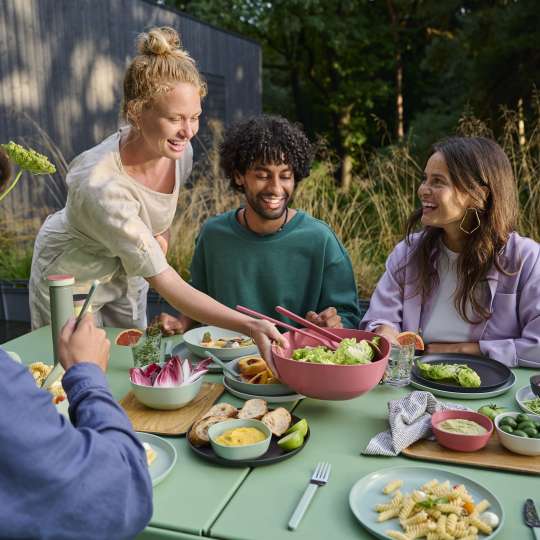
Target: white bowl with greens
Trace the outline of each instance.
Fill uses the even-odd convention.
[[[515,395],[515,398],[519,406],[524,412],[529,413],[540,415],[540,398],[535,395],[531,389],[530,385],[526,385],[518,390]]]
[[[251,338],[233,331],[213,326],[204,326],[189,330],[183,334],[184,341],[188,349],[197,356],[204,358],[208,356],[205,351],[209,351],[222,360],[229,361],[242,356],[259,353],[258,349]]]

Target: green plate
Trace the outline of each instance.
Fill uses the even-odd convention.
[[[451,485],[464,484],[476,503],[486,498],[490,503],[489,511],[494,513],[499,517],[500,523],[491,535],[487,536],[480,535],[481,540],[490,540],[496,537],[504,523],[504,511],[502,505],[495,495],[482,485],[463,476],[443,470],[429,467],[395,467],[373,472],[357,481],[352,488],[349,495],[349,503],[351,510],[362,526],[379,538],[385,540],[391,538],[384,533],[389,530],[402,531],[397,518],[380,523],[376,521],[378,514],[374,509],[375,505],[389,502],[390,496],[383,494],[382,490],[387,484],[396,479],[403,480],[403,486],[399,489],[403,493],[409,493],[419,488],[425,483],[433,479],[443,482],[449,480]]]
[[[150,466],[149,470],[153,488],[160,483],[169,473],[175,465],[177,458],[177,454],[173,445],[164,439],[158,436],[142,432],[136,432],[137,436],[141,442],[146,442],[151,445],[152,449],[156,452],[156,458]]]
[[[472,393],[468,393],[457,391],[443,390],[425,386],[417,380],[411,377],[411,385],[418,389],[430,392],[434,395],[454,399],[462,399],[467,400],[484,399],[498,396],[506,392],[512,388],[516,381],[515,375],[512,371],[511,377],[507,383],[496,389],[484,392]]]

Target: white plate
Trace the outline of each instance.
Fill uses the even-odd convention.
[[[378,538],[386,540],[390,538],[384,532],[390,530],[402,531],[397,518],[380,523],[376,521],[378,514],[374,509],[376,504],[387,503],[392,498],[382,492],[386,484],[393,480],[399,479],[405,482],[399,490],[403,493],[410,493],[432,479],[436,479],[442,482],[449,480],[452,485],[464,484],[476,503],[486,498],[490,503],[489,511],[494,512],[500,518],[500,523],[490,536],[479,536],[483,540],[492,540],[502,528],[504,523],[504,512],[502,506],[496,496],[485,487],[461,475],[430,467],[395,467],[373,472],[357,481],[352,488],[349,495],[349,505],[353,513],[363,527],[367,529]]]
[[[434,395],[448,398],[470,400],[491,398],[503,394],[512,388],[516,382],[516,378],[513,372],[508,382],[500,387],[490,391],[474,393],[469,393],[447,390],[442,390],[426,386],[416,381],[411,380],[411,386],[426,391],[430,392]]]
[[[527,385],[516,391],[515,398],[520,408],[524,411],[531,414],[539,414],[531,410],[526,407],[523,403],[525,401],[532,400],[538,397],[534,393],[529,385]]]
[[[149,471],[153,487],[159,484],[169,473],[175,465],[177,458],[177,454],[173,445],[161,437],[147,433],[141,432],[135,432],[141,442],[146,442],[151,445],[151,446],[156,453],[156,458],[150,466]]]
[[[232,331],[213,326],[203,326],[188,331],[183,334],[184,341],[189,350],[195,355],[204,358],[208,357],[205,352],[207,350],[222,360],[230,360],[242,356],[259,353],[258,349],[256,345],[244,346],[233,348],[225,348],[207,347],[201,346],[201,341],[205,332],[210,332],[213,339],[226,338],[231,338],[240,336],[249,340],[249,336],[242,335],[237,332]]]
[[[237,397],[245,400],[254,399],[262,399],[270,403],[281,403],[292,402],[300,400],[305,398],[305,396],[296,393],[274,396],[276,395],[264,395],[250,394],[239,391],[230,387],[225,377],[223,377],[223,384],[226,390],[231,394]]]

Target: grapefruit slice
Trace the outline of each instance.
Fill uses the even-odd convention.
[[[115,345],[126,346],[131,346],[135,345],[143,334],[141,330],[134,328],[130,329],[127,329],[121,332],[117,337],[115,341]]]
[[[425,346],[421,336],[414,332],[410,331],[406,331],[401,333],[396,337],[396,341],[397,341],[399,345],[407,345],[413,343],[416,350],[424,350]]]

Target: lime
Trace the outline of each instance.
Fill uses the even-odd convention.
[[[515,430],[512,434],[519,437],[523,437],[528,438],[528,434],[520,430]]]
[[[290,451],[300,447],[304,441],[304,437],[300,431],[294,431],[280,439],[277,443],[279,447],[286,451]]]
[[[521,413],[514,417],[518,424],[523,422],[530,421],[530,419],[528,415]]]
[[[526,428],[522,430],[530,437],[534,437],[533,438],[538,434],[538,431],[534,428]]]
[[[305,437],[308,431],[308,424],[306,419],[301,419],[290,427],[285,433],[285,435],[287,435],[296,431],[299,431],[302,435],[302,437]]]
[[[502,431],[510,434],[513,433],[513,429],[510,425],[506,424],[502,425],[499,425],[500,430]]]
[[[523,431],[530,428],[534,428],[534,424],[530,421],[526,421],[524,422],[520,422],[518,425],[517,429]]]

